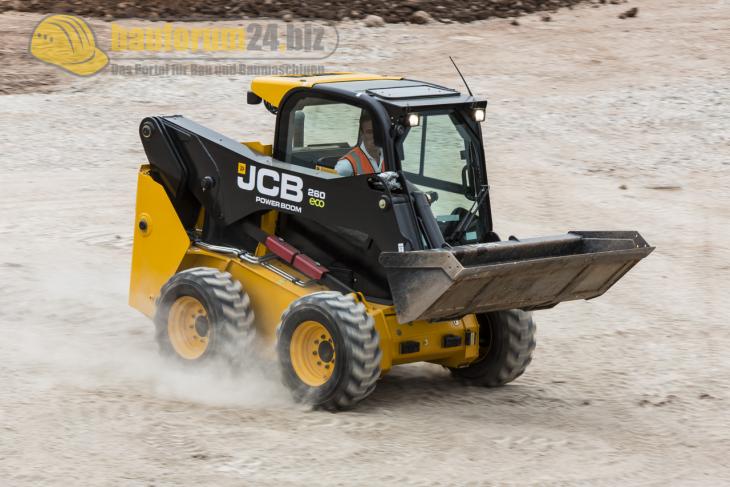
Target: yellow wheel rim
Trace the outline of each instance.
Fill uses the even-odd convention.
[[[196,299],[189,296],[184,296],[177,299],[170,308],[168,319],[168,334],[172,347],[179,356],[189,360],[199,359],[207,349],[213,330],[209,323],[205,307]]]
[[[313,321],[305,321],[298,325],[292,336],[290,344],[290,357],[293,368],[300,380],[309,386],[317,387],[326,383],[332,375],[335,365],[335,344],[328,330],[320,323]]]

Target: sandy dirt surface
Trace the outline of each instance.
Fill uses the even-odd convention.
[[[459,84],[446,55],[456,55],[475,91],[490,98],[485,134],[497,228],[502,237],[553,234],[573,229],[637,229],[658,249],[601,299],[567,304],[536,314],[539,347],[525,376],[498,391],[461,387],[436,365],[396,367],[356,411],[336,414],[310,411],[292,404],[270,369],[231,375],[218,370],[190,374],[172,368],[158,358],[151,323],[126,305],[137,166],[145,159],[136,131],[143,116],[179,113],[241,140],[270,137],[273,119],[259,106],[245,106],[243,95],[250,78],[234,76],[119,77],[106,72],[88,79],[72,78],[50,66],[24,61],[25,37],[40,16],[14,13],[0,14],[3,51],[11,50],[28,80],[51,79],[47,94],[28,91],[0,96],[0,326],[0,477],[3,485],[379,485],[501,485],[730,484],[730,337],[727,298],[730,276],[730,3],[716,0],[644,0],[637,19],[617,20],[625,5],[559,12],[550,23],[529,16],[517,27],[504,20],[463,25],[395,26],[369,30],[353,23],[340,24],[341,45],[327,67],[399,73],[453,85]],[[13,78],[15,64],[2,61],[2,78]]]

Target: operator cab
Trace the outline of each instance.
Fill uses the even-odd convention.
[[[340,177],[360,177],[395,170],[406,182],[406,192],[424,194],[437,225],[441,244],[454,245],[484,242],[493,240],[480,124],[484,117],[486,102],[445,87],[421,81],[366,75],[325,75],[321,77],[293,79],[273,103],[278,103],[276,139],[274,143],[274,159],[334,174]],[[260,78],[252,83],[252,90],[266,95],[264,87],[272,82]],[[271,77],[279,83],[283,83],[286,77]],[[358,166],[362,158],[365,168]]]

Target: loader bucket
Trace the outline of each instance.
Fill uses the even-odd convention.
[[[401,323],[419,320],[442,320],[458,318],[469,314],[517,308],[527,310],[549,308],[563,301],[594,298],[603,294],[627,272],[654,249],[636,232],[595,232],[573,231],[564,235],[461,246],[447,249],[400,252],[384,252],[379,259],[386,270],[398,318]]]

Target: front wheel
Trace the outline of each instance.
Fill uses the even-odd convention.
[[[502,386],[516,379],[523,374],[532,359],[532,354],[536,345],[535,335],[536,329],[531,313],[520,310],[507,310],[477,315],[479,326],[479,355],[477,359],[466,367],[450,369],[453,375],[474,384],[490,387],[497,387]]]
[[[278,331],[277,352],[284,382],[289,388],[297,401],[328,409],[346,409],[352,407],[371,393],[380,374],[381,352],[379,346],[379,337],[375,329],[372,317],[368,315],[363,304],[356,301],[353,295],[344,295],[338,292],[321,292],[302,297],[290,305],[283,315]]]

